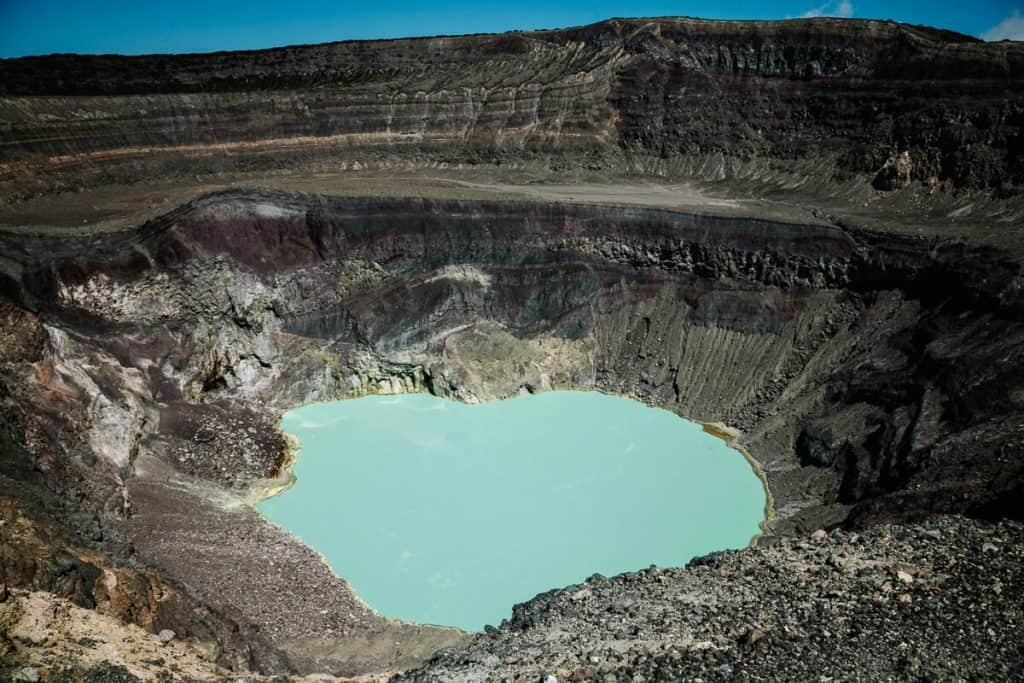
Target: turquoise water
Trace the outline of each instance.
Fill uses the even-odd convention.
[[[510,616],[512,605],[547,590],[581,581],[596,572],[608,575],[650,566],[681,566],[695,555],[747,545],[764,516],[765,489],[742,455],[695,424],[631,400],[597,393],[562,391],[467,406],[423,394],[364,398],[302,407],[284,415],[282,427],[299,438],[302,448],[294,468],[296,483],[291,489],[258,505],[263,514],[322,553],[336,573],[348,579],[362,599],[382,614],[406,620],[478,630]]]

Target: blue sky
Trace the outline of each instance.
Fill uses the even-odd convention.
[[[1024,39],[1024,0],[976,0],[968,4],[940,0],[788,0],[773,2],[742,0],[609,1],[605,0],[506,0],[500,3],[460,0],[441,3],[383,0],[371,3],[340,0],[183,0],[168,2],[143,0],[0,0],[0,56],[5,57],[62,52],[103,53],[201,52],[222,49],[245,49],[336,40],[482,32],[572,26],[617,16],[655,16],[680,15],[727,19],[778,19],[808,15],[826,15],[884,19],[932,25],[990,39],[1010,38]]]

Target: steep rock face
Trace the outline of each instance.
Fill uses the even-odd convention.
[[[1014,410],[1016,376],[994,359],[1001,349],[1013,347],[1020,306],[1015,263],[991,251],[848,234],[835,228],[689,216],[650,210],[418,201],[348,200],[234,193],[203,199],[134,233],[106,238],[18,240],[26,252],[47,253],[44,259],[27,255],[13,293],[38,313],[75,321],[91,334],[108,337],[122,364],[132,362],[121,336],[132,327],[167,328],[179,347],[146,373],[161,397],[202,401],[225,394],[274,399],[287,359],[282,355],[280,338],[291,337],[347,346],[385,361],[423,367],[414,386],[446,381],[429,368],[435,354],[476,348],[467,329],[486,337],[495,329],[514,339],[547,335],[586,351],[569,383],[607,383],[702,420],[727,422],[750,430],[772,412],[766,406],[803,386],[820,385],[823,371],[832,382],[830,404],[872,405],[883,411],[923,402],[939,409],[939,421],[964,427],[977,418],[984,399],[971,397],[970,386],[1004,396],[1001,408]],[[844,447],[823,421],[786,444],[805,464],[835,466]],[[995,378],[979,382],[957,365],[963,352],[987,359]],[[510,394],[521,386],[470,387],[454,384],[468,398]],[[1001,331],[990,342],[960,343],[973,324]]]
[[[779,176],[782,183],[860,179],[886,190],[910,181],[1014,194],[1024,180],[1022,74],[1024,51],[1018,43],[987,44],[959,34],[883,22],[818,19],[783,22],[722,22],[667,18],[650,20],[614,20],[574,29],[489,35],[325,44],[249,52],[137,57],[61,55],[1,61],[0,152],[5,184],[17,196],[105,182],[234,170],[385,165],[539,164],[559,170],[586,168],[709,178]]]

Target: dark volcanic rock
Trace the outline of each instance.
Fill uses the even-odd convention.
[[[540,680],[551,674],[560,681],[793,680],[1016,680],[1024,671],[1024,648],[1018,634],[1024,625],[1024,531],[1018,523],[990,525],[937,517],[919,526],[876,526],[862,533],[833,532],[821,540],[787,539],[771,547],[717,554],[714,563],[693,563],[686,569],[654,568],[546,593],[514,608],[512,618],[460,648],[442,651],[420,669],[398,676],[395,681]],[[629,611],[608,608],[629,603]]]
[[[829,467],[835,464],[838,455],[834,436],[829,429],[810,424],[801,431],[795,445],[797,455],[802,466],[808,466]]]

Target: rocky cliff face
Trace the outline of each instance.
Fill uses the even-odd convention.
[[[375,614],[307,548],[254,513],[250,502],[286,484],[292,448],[275,426],[281,411],[314,400],[417,390],[474,402],[564,386],[628,395],[694,419],[736,428],[775,500],[767,531],[781,534],[918,521],[937,512],[1019,520],[1024,466],[1024,279],[1021,272],[1021,45],[984,44],[951,33],[878,22],[797,21],[770,24],[663,19],[610,22],[562,31],[311,46],[247,53],[126,58],[66,56],[0,61],[3,208],[36,207],[0,231],[0,508],[0,583],[46,592],[153,631],[169,628],[233,671],[362,673],[409,668],[447,645],[505,654],[518,628],[542,639],[554,632],[522,621],[551,601],[530,603],[493,643],[448,629],[397,623]],[[129,206],[149,200],[132,181],[231,171],[258,182],[260,169],[288,167],[293,185],[315,187],[314,170],[362,167],[544,168],[547,174],[651,172],[679,180],[725,180],[716,191],[766,193],[760,204],[693,199],[690,210],[548,201],[525,194],[479,199],[374,196],[374,186],[353,197],[238,188],[203,195],[145,222],[81,228],[45,201],[86,205],[107,190]],[[653,647],[637,666],[690,671]],[[455,654],[432,664],[439,676],[473,667]],[[637,603],[646,616],[666,610],[656,589]]]
[[[1017,193],[1024,179],[1024,97],[1021,87],[1024,51],[1018,43],[986,44],[964,35],[890,23],[818,19],[771,23],[660,19],[610,21],[576,29],[492,35],[345,43],[206,55],[125,57],[61,55],[0,61],[0,159],[5,177],[22,195],[165,175],[176,177],[229,170],[490,164],[537,164],[569,172],[582,168],[692,176],[711,179],[779,177],[781,184],[864,181],[889,190],[916,180],[937,187],[978,188],[1005,194]]]

